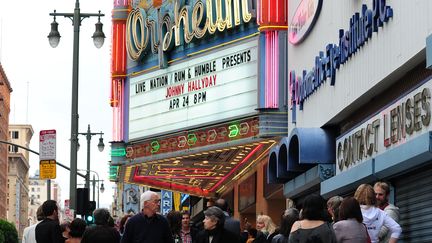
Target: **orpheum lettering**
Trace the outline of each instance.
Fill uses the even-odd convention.
[[[227,29],[231,29],[242,24],[250,22],[253,18],[252,12],[256,12],[249,4],[251,0],[206,0],[205,3],[201,0],[189,1],[190,5],[184,5],[184,1],[178,0],[174,0],[174,9],[170,8],[163,8],[159,11],[154,11],[153,14],[159,16],[149,16],[149,11],[142,8],[135,8],[129,13],[126,24],[126,40],[127,51],[131,59],[135,61],[142,60],[146,55],[169,51],[175,47],[189,43],[194,39],[200,39],[204,37],[208,34],[212,35],[217,32],[223,32]]]

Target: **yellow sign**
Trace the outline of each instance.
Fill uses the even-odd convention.
[[[55,179],[56,177],[56,160],[41,160],[40,163],[40,167],[39,178],[42,179]]]

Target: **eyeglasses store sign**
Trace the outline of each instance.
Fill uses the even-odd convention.
[[[134,139],[174,131],[182,130],[189,127],[255,113],[257,106],[257,40],[251,41],[181,63],[162,70],[132,78],[130,84],[129,138]]]
[[[337,173],[347,170],[390,149],[394,148],[426,132],[431,131],[430,120],[431,122],[431,107],[430,103],[431,99],[432,81],[429,81],[387,107],[371,118],[366,122],[360,125],[336,140],[336,147]]]

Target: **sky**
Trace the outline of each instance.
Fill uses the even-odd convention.
[[[58,48],[53,48],[49,45],[47,37],[53,17],[48,15],[55,9],[60,13],[73,13],[75,6],[75,0],[47,0],[39,1],[23,0],[19,1],[1,0],[0,5],[0,61],[12,87],[10,113],[9,120],[10,124],[31,124],[34,130],[34,134],[30,144],[32,150],[39,151],[39,131],[55,129],[57,134],[56,157],[57,161],[69,167],[70,153],[72,74],[73,29],[71,19],[57,16],[61,38]],[[97,13],[100,9],[106,16],[101,18],[104,33],[107,37],[102,48],[98,49],[94,46],[92,38],[97,17],[83,19],[80,32],[79,87],[79,104],[79,133],[87,132],[87,125],[90,124],[92,132],[104,132],[105,151],[100,152],[97,148],[100,136],[92,136],[90,151],[91,155],[91,170],[97,171],[105,186],[105,192],[100,194],[100,207],[108,207],[112,201],[114,183],[108,182],[108,162],[110,158],[110,147],[108,142],[112,140],[112,110],[109,104],[110,84],[111,16],[113,1],[80,0],[81,13]],[[60,184],[62,201],[69,198],[69,171],[57,165],[57,177],[55,181]],[[87,145],[85,136],[79,135],[79,142],[81,146],[78,152],[78,168],[82,169],[86,168]],[[30,158],[30,175],[34,175],[35,171],[39,168],[39,157],[32,154]],[[78,176],[78,183],[84,183],[83,179]]]

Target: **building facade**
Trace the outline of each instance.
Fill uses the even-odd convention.
[[[0,140],[4,141],[8,141],[9,137],[9,124],[10,102],[10,96],[12,89],[9,81],[3,68],[0,62]],[[7,184],[8,158],[8,146],[5,144],[0,144],[0,218],[7,219],[7,200],[8,188]]]
[[[9,144],[8,151],[8,221],[14,223],[18,232],[19,238],[22,236],[23,229],[28,226],[28,222],[27,218],[28,212],[29,188],[29,151],[23,149]],[[30,142],[34,132],[31,125],[25,125],[11,124],[9,127],[9,135],[11,143],[12,143],[29,148]]]
[[[190,1],[186,3],[179,1],[144,1],[116,1],[113,13],[113,38],[112,89],[111,102],[114,122],[112,150],[112,162],[113,180],[118,181],[118,195],[116,199],[126,205],[126,198],[122,197],[132,184],[179,192],[200,198],[195,203],[198,212],[203,210],[206,198],[223,197],[227,199],[237,218],[247,218],[251,222],[255,222],[256,212],[270,214],[277,220],[285,205],[281,187],[266,184],[266,164],[269,151],[287,132],[287,74],[286,69],[287,1],[228,1],[225,5],[218,1]]]
[[[327,198],[336,195],[351,196],[361,183],[373,183],[378,180],[390,181],[392,187],[391,201],[399,207],[401,217],[399,222],[403,230],[400,242],[429,242],[432,238],[431,211],[432,187],[430,174],[432,170],[431,155],[430,95],[432,72],[427,68],[432,60],[426,57],[431,50],[429,46],[432,22],[427,16],[431,6],[429,1],[345,1],[293,0],[288,3],[290,26],[288,51],[289,89],[289,136],[280,142],[276,148],[270,152],[269,169],[269,181],[283,184],[285,197],[293,199],[298,205],[308,193],[318,193]]]

